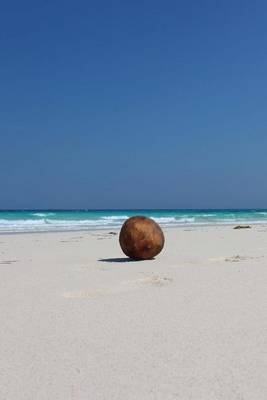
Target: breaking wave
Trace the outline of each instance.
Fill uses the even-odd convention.
[[[240,210],[202,211],[197,210],[188,212],[180,210],[159,211],[147,210],[141,210],[137,211],[131,210],[125,212],[113,211],[44,211],[43,210],[30,212],[22,211],[0,211],[0,233],[19,232],[34,232],[57,231],[73,231],[99,229],[112,229],[120,228],[124,221],[131,216],[136,215],[146,215],[153,219],[163,227],[190,226],[223,225],[238,224],[242,223],[249,224],[267,224],[267,210],[250,210],[244,211]]]

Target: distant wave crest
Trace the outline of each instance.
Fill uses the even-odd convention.
[[[32,213],[32,216],[41,217],[47,217],[55,215],[55,213],[47,212],[48,213],[35,212],[37,213]]]

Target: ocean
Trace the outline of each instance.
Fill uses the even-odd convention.
[[[216,225],[247,224],[267,224],[267,209],[250,209],[216,210],[212,209],[188,210],[173,209],[169,210],[147,210],[142,210],[14,210],[10,211],[4,210],[0,211],[0,233],[29,232],[62,231],[73,231],[99,229],[112,229],[119,228],[128,217],[135,215],[144,215],[153,219],[163,227],[195,226]]]

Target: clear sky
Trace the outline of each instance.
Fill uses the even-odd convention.
[[[267,1],[229,0],[222,1],[136,0],[74,1],[64,0],[16,0],[1,2],[0,18],[0,208],[212,208],[267,207]]]

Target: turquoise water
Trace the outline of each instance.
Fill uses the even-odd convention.
[[[34,210],[0,211],[0,232],[14,232],[59,231],[72,231],[96,229],[111,229],[119,228],[128,217],[135,215],[144,215],[153,218],[163,227],[188,226],[217,225],[236,224],[240,223],[253,224],[267,224],[267,209],[256,210],[251,209],[245,210],[206,210],[98,210],[100,211],[92,210]]]

